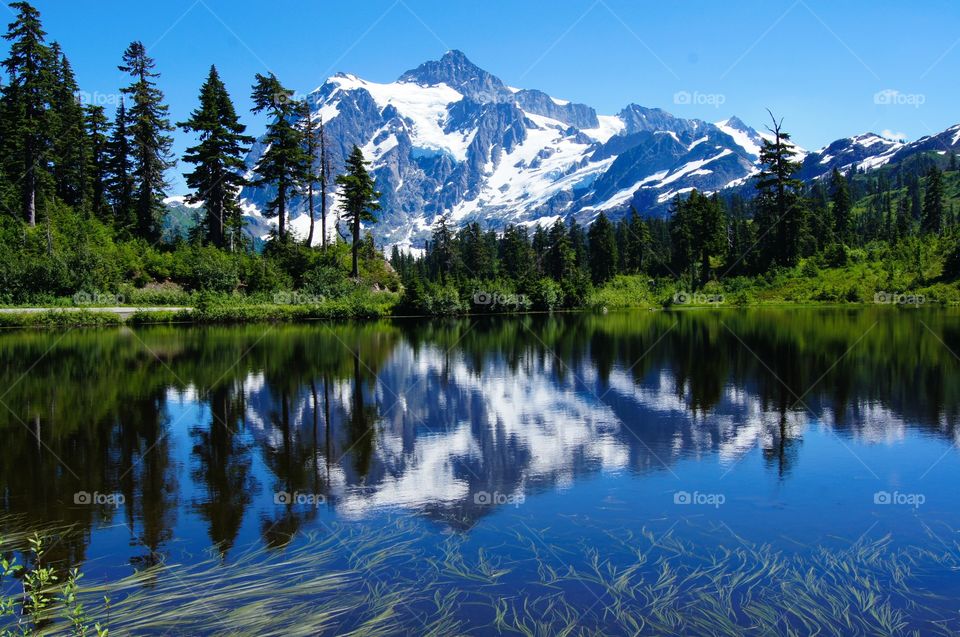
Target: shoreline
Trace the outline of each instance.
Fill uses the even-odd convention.
[[[236,325],[262,323],[303,323],[328,320],[334,321],[396,319],[436,319],[494,317],[513,317],[548,314],[588,313],[601,314],[641,311],[698,311],[768,309],[865,309],[871,307],[888,307],[906,310],[933,308],[942,310],[959,307],[958,303],[932,302],[920,304],[869,303],[863,302],[769,301],[738,304],[689,304],[657,305],[646,303],[611,308],[591,306],[550,310],[530,310],[506,312],[471,312],[439,315],[394,313],[395,304],[371,304],[351,307],[338,303],[310,306],[260,304],[215,306],[206,308],[178,306],[120,306],[96,308],[52,307],[0,308],[0,329],[100,327],[154,325]]]

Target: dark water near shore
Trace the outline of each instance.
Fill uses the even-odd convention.
[[[523,599],[559,598],[580,614],[569,633],[704,632],[721,620],[697,607],[727,609],[731,635],[762,625],[776,632],[809,629],[808,618],[784,610],[803,601],[766,562],[771,551],[803,572],[829,574],[832,587],[877,590],[881,600],[847,610],[858,619],[843,632],[955,630],[960,606],[960,430],[960,313],[955,310],[777,309],[625,313],[337,324],[0,332],[0,509],[4,533],[64,524],[74,529],[50,548],[58,566],[81,565],[90,583],[116,579],[155,565],[213,561],[213,568],[227,568],[253,554],[279,560],[272,577],[297,562],[279,558],[320,538],[349,538],[327,547],[333,564],[388,587],[395,576],[451,595],[449,632],[493,633],[521,623]],[[528,633],[551,634],[563,626],[563,607],[545,606],[526,612]],[[655,591],[666,564],[690,571],[653,594],[677,601],[669,612],[635,593],[642,582]],[[427,632],[420,600],[397,606],[392,631]],[[731,584],[733,594],[694,580],[713,572],[718,582],[755,572],[746,592]],[[837,565],[870,549],[875,569],[861,578]],[[365,559],[391,546],[411,551],[385,571]],[[328,623],[331,634],[358,627],[363,621],[347,612]],[[743,611],[752,601],[772,607],[769,620]],[[650,624],[630,625],[631,603]],[[886,577],[903,587],[885,601]],[[489,605],[475,602],[491,590]]]

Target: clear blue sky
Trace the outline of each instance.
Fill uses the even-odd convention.
[[[821,0],[743,2],[588,0],[485,0],[481,2],[420,0],[295,1],[291,0],[174,0],[152,1],[37,0],[49,38],[59,40],[74,66],[82,89],[108,102],[126,80],[116,67],[125,46],[134,38],[143,41],[156,61],[174,121],[184,119],[195,104],[197,91],[211,63],[216,64],[254,134],[260,134],[264,121],[248,115],[250,86],[255,72],[274,71],[287,86],[302,92],[318,87],[329,74],[344,70],[375,81],[391,81],[405,71],[454,47],[511,86],[537,88],[559,97],[591,104],[601,113],[613,114],[629,102],[661,107],[678,115],[715,121],[735,114],[758,129],[764,124],[768,107],[783,119],[799,145],[814,149],[840,137],[871,130],[917,138],[960,122],[960,2],[927,0],[921,2]],[[900,92],[885,103],[876,103],[875,94],[890,89]],[[179,155],[190,139],[177,132],[175,149]],[[675,103],[675,93],[689,92],[691,103]],[[170,192],[183,191],[179,177]]]

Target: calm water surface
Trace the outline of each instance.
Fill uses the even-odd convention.
[[[0,332],[1,532],[69,525],[50,552],[58,567],[82,566],[88,586],[156,568],[238,569],[245,564],[269,564],[269,576],[246,566],[249,579],[289,585],[321,572],[346,574],[341,591],[313,588],[287,593],[262,592],[276,611],[294,599],[315,610],[349,590],[356,603],[317,623],[311,631],[337,633],[370,628],[392,587],[406,592],[392,606],[385,632],[555,634],[565,627],[573,634],[809,632],[815,607],[854,618],[827,631],[949,633],[960,628],[960,459],[957,424],[960,410],[960,312],[871,308],[656,312],[286,326],[176,327]],[[228,634],[209,617],[249,602],[228,596],[196,609],[195,625],[124,624],[122,604],[115,610],[117,633]],[[141,586],[156,592],[176,583],[159,579]],[[198,600],[212,591],[182,584]]]

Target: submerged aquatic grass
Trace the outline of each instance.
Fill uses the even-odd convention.
[[[284,548],[257,548],[227,559],[215,552],[190,564],[164,563],[140,571],[118,581],[86,585],[79,594],[90,617],[108,617],[111,634],[242,635],[385,635],[403,632],[430,635],[493,633],[522,635],[665,634],[706,635],[831,634],[865,635],[954,634],[960,627],[960,619],[950,600],[929,589],[929,578],[960,569],[957,545],[932,549],[895,545],[890,537],[858,541],[842,550],[820,546],[787,553],[768,544],[754,545],[720,528],[711,536],[715,543],[693,543],[670,532],[658,535],[649,530],[610,535],[602,548],[583,544],[579,551],[558,551],[547,542],[548,530],[536,531],[537,540],[517,531],[495,547],[454,533],[441,542],[431,541],[424,527],[411,520],[399,519],[379,527],[345,522],[293,537]],[[57,634],[54,628],[35,634]]]

